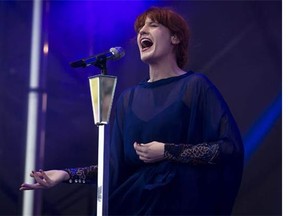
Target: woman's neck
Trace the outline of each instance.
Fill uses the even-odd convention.
[[[171,77],[179,76],[186,73],[186,72],[181,69],[176,65],[149,65],[149,74],[150,78],[148,82],[152,82],[163,79]]]

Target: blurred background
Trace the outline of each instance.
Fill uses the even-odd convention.
[[[120,46],[124,48],[126,53],[125,57],[115,62],[107,62],[108,73],[118,77],[114,103],[123,90],[140,82],[148,76],[148,67],[140,61],[133,27],[135,18],[151,6],[162,6],[171,7],[184,16],[191,28],[190,59],[185,69],[203,73],[217,86],[228,104],[239,126],[245,146],[245,165],[242,183],[232,215],[281,215],[282,177],[281,153],[282,145],[282,92],[282,70],[281,66],[282,38],[282,1],[271,1],[140,1],[52,0],[42,1],[40,29],[39,78],[39,86],[34,88],[29,85],[31,67],[30,63],[31,47],[36,41],[32,39],[33,1],[5,1],[0,1],[0,201],[0,215],[22,215],[23,192],[18,191],[20,185],[24,180],[28,103],[29,95],[34,92],[38,94],[41,112],[37,125],[41,135],[37,140],[37,162],[36,169],[60,169],[68,167],[80,167],[96,164],[97,156],[98,128],[94,125],[89,86],[88,77],[99,73],[99,69],[94,67],[73,69],[69,66],[70,62],[109,50],[111,47]],[[40,215],[91,215],[95,210],[95,185],[76,185],[62,184],[52,189],[40,191],[36,196]]]

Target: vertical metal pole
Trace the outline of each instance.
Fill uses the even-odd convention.
[[[98,170],[97,189],[97,207],[96,205],[97,212],[97,216],[102,216],[103,214],[103,188],[104,170],[104,147],[105,139],[104,141],[105,133],[105,126],[103,125],[98,125],[98,132],[99,130],[98,137]]]
[[[35,171],[35,166],[37,159],[37,144],[41,139],[43,142],[43,131],[39,131],[39,120],[41,116],[40,112],[44,110],[39,110],[40,107],[45,109],[46,103],[46,94],[40,91],[40,79],[41,75],[40,73],[41,69],[40,68],[41,56],[40,52],[41,42],[41,33],[42,11],[42,0],[34,0],[33,3],[32,33],[31,44],[30,71],[30,81],[29,86],[30,88],[28,98],[27,130],[26,139],[26,151],[25,160],[24,181],[28,183],[33,183],[33,179],[29,175],[33,169]],[[32,216],[40,214],[35,212],[35,191],[24,191],[22,215],[25,216]],[[40,210],[38,207],[38,211]]]
[[[108,214],[108,184],[106,183],[108,179],[108,166],[104,166],[106,159],[109,148],[105,144],[105,132],[104,127],[108,124],[116,85],[117,79],[116,77],[101,74],[93,77],[89,77],[90,90],[92,103],[93,114],[94,118],[94,122],[98,127],[98,168],[97,191],[97,198],[96,202],[97,216],[100,216]]]

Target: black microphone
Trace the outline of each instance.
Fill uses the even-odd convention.
[[[123,48],[121,47],[112,47],[114,48],[110,48],[110,50],[106,52],[93,56],[89,57],[85,59],[78,60],[70,63],[70,66],[74,68],[81,67],[86,67],[91,65],[95,65],[103,63],[103,61],[112,60],[117,60],[121,58],[125,55],[125,52]]]

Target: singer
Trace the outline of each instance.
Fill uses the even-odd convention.
[[[238,128],[227,105],[217,89],[204,75],[183,69],[188,58],[189,29],[185,20],[178,14],[171,9],[154,7],[147,10],[136,19],[135,27],[141,60],[149,66],[149,78],[122,93],[117,103],[116,111],[111,141],[110,155],[109,215],[230,215],[241,181],[243,165],[243,145]],[[97,166],[62,170],[36,171],[30,174],[37,180],[35,184],[22,184],[20,190],[27,190],[52,187],[63,181],[91,183],[96,181]]]

